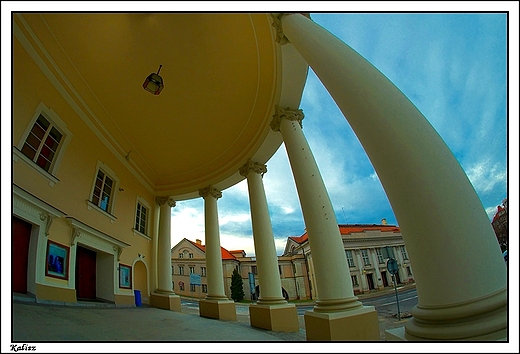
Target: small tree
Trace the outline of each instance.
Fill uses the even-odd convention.
[[[244,299],[245,294],[243,290],[243,281],[241,276],[236,268],[235,268],[232,274],[231,283],[231,298],[236,302],[238,302]]]

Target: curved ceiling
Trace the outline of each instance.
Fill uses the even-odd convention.
[[[155,194],[184,195],[195,195],[199,189],[209,185],[219,185],[221,190],[243,179],[237,172],[249,157],[261,156],[264,164],[281,144],[280,134],[270,131],[269,124],[276,104],[280,102],[282,91],[282,48],[275,40],[275,32],[270,14],[136,13],[51,13],[33,14],[27,13],[19,17],[21,26],[43,60],[73,98],[102,139],[111,146],[122,162]],[[162,64],[160,74],[164,81],[164,88],[160,95],[152,95],[141,87],[149,73],[156,72]],[[297,72],[297,106],[301,97],[306,73],[306,68]]]

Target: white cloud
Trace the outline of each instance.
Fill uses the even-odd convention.
[[[484,194],[492,191],[497,185],[502,184],[506,187],[507,181],[507,172],[499,165],[488,159],[486,159],[473,164],[466,169],[466,173],[478,194]]]
[[[236,213],[228,211],[229,212],[219,212],[219,226],[223,226],[229,223],[240,223],[251,222],[251,218],[250,213]]]

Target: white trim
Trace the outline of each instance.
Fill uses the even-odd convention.
[[[52,188],[55,184],[59,182],[59,179],[54,176],[40,167],[21,152],[17,147],[13,146],[13,161],[16,162],[20,161],[20,159],[25,162],[25,164],[41,175],[49,180],[49,184]]]
[[[140,236],[148,240],[149,241],[153,240],[152,239],[151,237],[144,234],[140,232],[134,228],[132,228],[132,230],[135,236],[136,235]]]
[[[150,233],[151,235],[151,217],[152,209],[149,203],[142,197],[138,195],[136,197],[136,201],[134,211],[134,221],[133,225],[134,227],[132,229],[134,233],[134,235],[139,235],[147,239],[147,240],[151,240]],[[137,208],[139,203],[146,208],[147,208],[147,213],[145,223],[145,232],[143,233],[139,231],[135,228],[135,224],[137,216]]]
[[[52,186],[60,180],[56,177],[65,152],[71,140],[73,135],[67,128],[66,124],[53,110],[48,108],[43,102],[40,102],[35,111],[31,119],[16,146],[13,146],[13,161],[17,162],[21,158],[25,163],[46,178],[50,180],[50,185]],[[56,128],[62,135],[62,140],[58,143],[58,148],[52,161],[48,172],[46,171],[21,152],[26,141],[35,124],[36,121],[40,115],[44,116],[54,128]]]
[[[118,218],[114,216],[114,212],[116,201],[117,192],[120,184],[120,180],[115,173],[110,167],[104,163],[98,160],[93,178],[92,184],[88,200],[87,201],[87,209],[90,210],[94,209],[95,210],[110,218],[112,223],[114,221]],[[91,201],[94,191],[99,170],[100,170],[113,180],[112,192],[110,196],[111,200],[109,204],[108,210],[105,211]]]
[[[127,247],[132,245],[125,242],[119,240],[109,235],[95,229],[91,227],[72,217],[66,217],[67,221],[71,227],[81,232],[82,231],[96,237],[106,241],[112,245],[121,248]],[[75,242],[71,242],[71,244],[73,243]],[[110,253],[112,252],[107,252]]]
[[[19,187],[13,184],[13,196],[16,195],[27,202],[45,211],[49,214],[54,217],[65,217],[67,214],[57,209]]]

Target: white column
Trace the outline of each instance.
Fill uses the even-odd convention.
[[[374,272],[375,278],[374,280],[375,284],[374,284],[376,289],[378,289],[382,287],[382,281],[378,280],[381,278],[381,274],[379,268],[379,261],[377,255],[376,248],[372,248],[368,250],[372,258],[372,260],[374,267]]]
[[[280,17],[284,35],[315,72],[347,119],[367,153],[379,177],[398,220],[414,270],[419,302],[412,312],[414,318],[406,323],[406,339],[464,339],[473,338],[502,339],[506,336],[507,322],[507,271],[495,236],[486,213],[477,194],[457,160],[439,135],[421,113],[393,83],[354,50],[317,24],[302,15],[294,14]]]
[[[342,240],[333,208],[328,194],[313,155],[301,128],[301,121],[304,117],[302,110],[283,109],[278,106],[271,125],[273,130],[281,132],[283,137],[298,193],[303,215],[307,229],[310,248],[312,253],[318,297],[314,311],[331,312],[332,307],[336,311],[362,307],[361,302],[354,296],[351,281],[344,276],[350,273],[345,254]]]
[[[364,273],[364,262],[362,259],[361,255],[361,251],[360,249],[356,249],[355,251],[356,257],[358,261],[358,265],[360,278],[359,281],[360,287],[361,292],[364,293],[368,291],[368,286],[366,277],[366,273]]]
[[[249,160],[239,171],[241,175],[247,178],[251,212],[253,236],[254,242],[256,259],[258,270],[258,279],[260,291],[259,304],[266,304],[287,303],[283,297],[281,289],[281,282],[278,267],[278,261],[270,217],[262,179],[263,174],[267,173],[267,166]]]
[[[175,206],[175,201],[169,197],[166,196],[162,197],[156,197],[156,201],[160,208],[158,238],[158,251],[157,258],[158,280],[158,288],[156,293],[173,294],[171,263],[171,208]]]
[[[221,192],[212,187],[206,187],[198,192],[204,199],[205,225],[205,237],[207,277],[207,294],[206,299],[219,300],[227,300],[224,289],[222,261],[219,228],[217,203],[217,199],[223,196]]]

